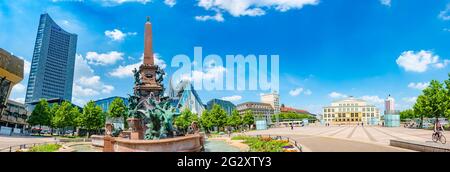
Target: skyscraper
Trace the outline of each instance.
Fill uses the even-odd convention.
[[[279,94],[275,91],[275,92],[267,94],[262,94],[261,97],[261,102],[264,103],[270,104],[274,110],[274,114],[279,114],[280,112]]]
[[[44,98],[48,99],[55,98],[60,98],[66,100],[71,101],[74,72],[74,67],[77,42],[77,35],[66,31],[56,24],[48,14],[42,14],[40,18],[35,45],[27,89],[25,102],[28,103]]]
[[[395,110],[395,99],[390,96],[392,95],[390,95],[386,98],[385,103],[385,114],[387,114],[391,112],[394,112]]]

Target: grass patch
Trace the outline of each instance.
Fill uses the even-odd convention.
[[[244,140],[244,143],[248,145],[250,149],[250,152],[284,152],[284,148],[283,147],[291,146],[291,145],[288,141],[284,140],[273,140],[272,138],[268,137],[259,137],[261,138],[256,137],[244,136],[240,135],[242,136],[236,136],[231,139],[234,140]]]
[[[61,148],[61,145],[57,144],[44,144],[46,145],[41,145],[35,146],[28,150],[30,151],[27,152],[54,152],[60,149],[58,148]]]

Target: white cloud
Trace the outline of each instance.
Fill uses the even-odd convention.
[[[14,85],[13,89],[12,87],[11,95],[21,94],[25,93],[26,89],[26,88],[23,84],[19,83],[15,85]]]
[[[416,83],[412,82],[408,84],[408,87],[414,89],[422,90],[428,87],[430,85],[429,81],[428,83],[426,82],[420,82]]]
[[[365,95],[367,96],[362,96],[361,99],[366,101],[372,104],[377,104],[375,105],[383,104],[384,102],[384,100],[377,96],[369,96]]]
[[[312,91],[308,89],[309,90],[307,90],[303,93],[306,95],[311,95],[312,93]]]
[[[300,88],[296,88],[290,91],[289,94],[294,97],[295,97],[303,93],[305,95],[311,95],[312,93],[312,91],[308,89],[306,91],[304,88],[298,87]]]
[[[104,85],[102,91],[101,89],[102,93],[107,94],[111,94],[111,93],[114,89],[114,87],[110,85]]]
[[[171,7],[175,6],[177,2],[175,1],[177,0],[164,0],[164,3],[169,6]]]
[[[223,66],[216,66],[214,67],[208,67],[203,71],[197,71],[197,70],[192,72],[192,76],[190,79],[191,81],[204,80],[215,80],[220,77],[224,75],[222,74],[227,71],[226,70]]]
[[[142,63],[143,62],[139,62],[137,63],[124,66],[120,65],[119,67],[115,69],[111,72],[109,72],[109,75],[114,77],[121,78],[131,77],[133,76],[133,72],[131,72],[135,69],[139,69],[139,68]],[[168,66],[167,65],[160,55],[157,53],[155,53],[154,56],[155,64],[159,66],[160,68],[164,69]],[[141,56],[141,59],[143,59],[143,56]]]
[[[79,85],[77,84],[79,83],[75,83],[73,87],[73,93],[75,96],[73,97],[88,97],[95,96],[99,95],[99,92],[98,91],[91,88],[86,88]]]
[[[300,95],[304,90],[303,88],[297,88],[295,89],[290,91],[289,93],[290,95],[295,97],[296,96]]]
[[[440,69],[445,68],[450,62],[450,60],[445,59],[443,62],[440,62],[433,65],[435,68]]]
[[[154,55],[154,60],[155,64],[161,68],[161,69],[165,69],[167,66],[165,62],[162,58],[160,54],[156,53]],[[142,57],[143,59],[143,56]]]
[[[398,58],[395,62],[406,71],[415,72],[421,73],[426,71],[431,67],[439,68],[443,68],[447,66],[449,62],[449,60],[444,60],[444,62],[440,62],[439,60],[439,56],[430,51],[421,50],[420,52],[408,51],[403,52]]]
[[[402,99],[404,101],[408,103],[415,103],[417,99],[417,97],[406,97]]]
[[[440,18],[443,20],[450,20],[450,2],[446,7],[446,9],[440,12],[439,17]]]
[[[89,64],[100,65],[110,65],[114,64],[119,60],[123,60],[123,53],[115,51],[111,51],[111,52],[104,54],[99,54],[96,52],[88,52],[86,55],[86,59],[88,60]]]
[[[88,64],[88,60],[78,53],[76,56],[75,65],[74,81],[73,88],[73,96],[72,100],[75,104],[79,105],[83,105],[94,97],[103,94],[110,94],[114,90],[113,86],[103,83],[100,76],[96,75],[94,71]]]
[[[383,5],[390,7],[391,5],[391,0],[380,0],[380,3]]]
[[[113,6],[120,5],[126,3],[137,3],[146,4],[152,2],[152,0],[101,0],[97,1],[99,2],[104,6]]]
[[[224,20],[222,13],[219,12],[217,13],[213,16],[208,15],[200,16],[196,16],[195,19],[199,21],[206,21],[211,20],[219,22],[223,22]]]
[[[333,92],[329,94],[329,97],[336,99],[341,98],[345,98],[349,96],[346,95],[341,93],[335,92]]]
[[[233,95],[235,96],[223,97],[221,98],[222,100],[229,101],[233,102],[238,101],[242,99],[242,97],[238,95]]]
[[[193,82],[211,81],[216,81],[222,77],[224,76],[224,74],[227,70],[225,67],[217,65],[217,66],[212,64],[217,64],[213,61],[210,61],[205,63],[204,68],[203,70],[194,70],[190,73],[187,73],[180,76],[180,78],[176,78],[177,82],[182,81],[180,80],[185,80]]]
[[[73,94],[77,97],[81,96],[82,97],[90,97],[100,95],[100,93],[109,94],[114,90],[114,87],[110,85],[107,85],[100,81],[102,79],[98,76],[93,76],[91,77],[82,77],[75,81],[74,86]]]
[[[138,62],[138,63],[125,66],[121,66],[121,65],[117,68],[113,70],[113,71],[108,74],[111,76],[121,78],[131,77],[133,76],[133,72],[131,72],[135,69],[139,69],[139,68],[142,63],[143,62]]]
[[[122,41],[128,36],[134,36],[138,34],[136,32],[132,32],[124,33],[118,29],[115,29],[111,31],[108,30],[104,32],[106,36],[114,41]]]
[[[224,11],[235,17],[244,16],[261,16],[267,14],[266,10],[270,9],[274,9],[281,12],[285,12],[292,9],[300,9],[304,7],[302,6],[309,5],[317,5],[319,2],[319,0],[198,0],[198,6],[203,8],[208,11],[214,11],[216,14],[216,16],[220,14],[221,15]],[[210,19],[212,16],[204,18]]]
[[[31,67],[31,62],[22,57],[18,56],[20,57],[17,57],[23,60],[24,60],[24,75],[25,75],[24,77],[29,74]]]

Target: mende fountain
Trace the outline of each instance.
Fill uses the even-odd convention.
[[[165,72],[159,66],[155,65],[152,44],[152,26],[148,16],[145,24],[144,55],[143,62],[139,68],[133,70],[134,76],[134,94],[129,96],[128,113],[128,122],[130,130],[117,135],[113,125],[109,123],[106,124],[106,134],[103,138],[104,141],[103,146],[103,152],[199,152],[204,150],[204,137],[198,131],[197,126],[191,126],[197,130],[185,136],[175,136],[173,124],[173,119],[179,115],[176,111],[177,108],[172,105],[169,98],[163,96],[164,88],[162,83]]]

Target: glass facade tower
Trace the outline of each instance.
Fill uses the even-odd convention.
[[[48,99],[59,98],[66,100],[71,101],[72,97],[72,92],[74,72],[74,67],[76,51],[77,35],[65,31],[54,22],[48,14],[42,14],[40,18],[32,61],[31,65],[31,69],[28,82],[25,102],[28,103],[44,98]]]

